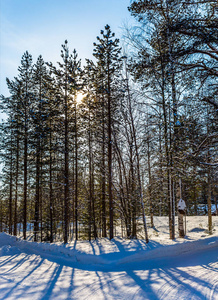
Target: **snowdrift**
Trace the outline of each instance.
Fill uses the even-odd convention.
[[[60,262],[61,259],[71,263],[91,265],[95,264],[106,265],[116,264],[117,265],[125,264],[149,260],[153,260],[157,258],[162,258],[182,255],[185,253],[195,253],[199,251],[210,249],[216,247],[218,252],[218,236],[213,236],[195,241],[185,241],[182,243],[176,243],[173,245],[165,245],[151,241],[148,245],[142,240],[128,240],[117,238],[110,241],[106,239],[90,242],[81,242],[84,246],[84,251],[82,250],[82,246],[78,249],[70,244],[65,245],[63,244],[57,244],[39,243],[27,241],[9,235],[5,233],[0,233],[0,256],[11,255],[16,255],[22,253],[39,255],[40,256],[47,259],[57,260]],[[93,253],[86,253],[87,245],[91,245],[93,248]],[[101,251],[97,251],[97,248],[102,248]],[[107,244],[107,247],[102,247]]]

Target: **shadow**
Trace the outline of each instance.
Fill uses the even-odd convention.
[[[204,232],[205,230],[206,229],[195,227],[197,228],[194,228],[188,231],[191,232],[196,232],[196,233],[200,232]]]
[[[201,278],[193,276],[182,270],[177,268],[172,268],[174,269],[168,269],[168,273],[171,279],[179,285],[182,285],[184,289],[189,291],[190,294],[193,294],[202,299],[204,298],[204,296],[201,292],[201,291],[188,284],[187,281],[191,283],[196,283],[198,287],[202,287],[200,289],[204,288],[206,287],[210,289],[212,286],[211,284]]]
[[[2,300],[7,299],[13,292],[13,291],[21,285],[22,285],[23,281],[25,280],[35,272],[42,264],[44,260],[42,260],[37,264],[38,265],[34,268],[25,276],[12,287],[1,299]],[[23,264],[24,264],[24,260],[21,260],[18,264],[21,269]],[[27,257],[26,258],[27,260]],[[7,272],[6,273],[7,275]]]
[[[203,268],[207,270],[212,271],[218,272],[218,263],[216,268],[216,266],[211,266],[210,264],[208,265],[202,265]]]
[[[95,249],[93,244],[90,240],[89,243],[92,249],[93,253],[93,255],[97,254],[95,253]]]
[[[31,291],[31,283],[25,286],[24,281],[37,278],[38,274],[45,279],[45,286],[39,299],[45,300],[52,299],[58,299],[58,293],[62,290],[65,299],[82,299],[80,293],[87,290],[86,299],[100,292],[101,299],[113,298],[112,299],[133,299],[150,299],[154,300],[171,298],[172,299],[185,291],[188,300],[193,297],[201,299],[205,298],[205,291],[214,289],[207,276],[199,277],[197,272],[195,277],[192,267],[196,266],[207,274],[218,272],[217,253],[216,243],[214,247],[206,250],[197,250],[179,255],[174,255],[171,257],[164,257],[148,259],[137,261],[131,259],[136,254],[146,250],[150,251],[157,248],[161,250],[165,246],[161,246],[158,242],[151,241],[148,245],[144,240],[127,240],[124,244],[122,239],[117,238],[109,242],[117,249],[116,253],[103,253],[103,245],[98,241],[90,242],[93,254],[88,254],[85,263],[80,262],[66,256],[59,256],[42,252],[39,256],[32,258],[28,249],[28,254],[23,253],[7,257],[0,263],[0,267],[6,266],[14,261],[14,265],[9,268],[6,272],[0,274],[3,280],[7,281],[6,274],[10,274],[16,271],[25,269],[27,260],[30,270],[24,270],[28,273],[14,284],[0,300],[5,300],[11,297],[17,288],[23,286],[23,292],[27,293]],[[95,246],[99,247],[99,252],[105,260],[105,263],[93,263],[93,258],[98,257]],[[116,262],[123,257],[127,258],[124,264]],[[51,264],[45,263],[46,268],[41,268],[47,259]],[[75,240],[72,250],[76,250],[77,244]],[[75,280],[80,280],[80,284],[75,284]],[[91,281],[86,281],[86,278],[91,278]],[[207,239],[208,244],[213,240]],[[57,293],[55,288],[58,285]],[[87,262],[90,257],[90,263]],[[202,265],[198,263],[202,261]]]
[[[70,285],[68,291],[68,295],[67,299],[71,299],[73,298],[74,286],[74,279],[73,281],[74,277],[75,270],[73,267],[72,270],[71,275],[70,279],[71,277],[70,281]]]
[[[153,273],[150,269],[148,272],[148,273],[147,277],[142,279],[141,276],[137,275],[136,276],[136,272],[132,270],[128,271],[127,270],[127,275],[133,280],[137,286],[136,292],[134,293],[133,300],[134,298],[136,299],[140,297],[140,298],[142,297],[146,299],[158,300],[160,299],[152,286],[153,282],[154,283],[151,277]]]
[[[16,255],[10,256],[6,259],[4,260],[0,263],[0,267],[3,265],[12,261],[18,256],[19,256],[17,253]],[[5,254],[4,256],[6,256]]]
[[[104,290],[104,285],[101,279],[101,277],[96,270],[96,274],[97,276],[99,281],[99,285],[103,295],[104,295],[104,299],[108,298],[107,297],[107,296]]]
[[[52,292],[58,280],[63,268],[63,265],[57,265],[53,271],[53,272],[50,278],[49,279],[49,280],[48,284],[46,288],[43,292],[43,294],[41,298],[39,299],[43,300],[47,300],[50,299]]]
[[[153,230],[157,232],[161,232],[154,226],[153,225]]]
[[[29,258],[30,256],[26,254],[23,258],[10,269],[6,272],[8,274],[15,271],[15,270],[20,268],[22,265],[23,264],[27,261],[29,261]],[[14,260],[20,255],[15,255],[17,256],[13,256],[12,260]],[[33,261],[30,262],[32,263],[29,263],[30,266],[35,262]]]
[[[110,241],[109,240],[108,238],[102,238],[99,240],[97,239],[93,242],[98,246],[99,252],[100,254],[104,253],[103,248],[105,247],[102,246],[102,242],[106,240],[106,241]]]

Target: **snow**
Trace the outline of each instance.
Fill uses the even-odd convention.
[[[0,233],[0,299],[45,299],[80,299],[150,299],[187,299],[218,299],[218,216],[213,216],[213,235],[207,235],[207,216],[194,217],[187,217],[187,234],[185,239],[177,238],[173,241],[169,240],[168,227],[168,219],[164,217],[154,217],[155,229],[148,228],[150,241],[147,245],[144,240],[130,240],[116,237],[111,241],[105,238],[90,242],[86,241],[73,241],[66,245],[59,243],[48,244],[44,243],[35,243],[11,236],[5,233]]]

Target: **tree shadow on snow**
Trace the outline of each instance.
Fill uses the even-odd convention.
[[[179,293],[185,292],[188,298],[193,295],[200,299],[205,299],[205,290],[214,288],[210,282],[203,278],[199,278],[197,273],[195,274],[192,267],[196,266],[214,274],[218,274],[217,252],[217,248],[213,248],[206,250],[197,250],[193,253],[184,253],[181,255],[175,255],[171,257],[147,259],[136,261],[132,260],[132,256],[137,252],[158,248],[161,249],[161,245],[153,241],[148,244],[141,240],[134,240],[134,248],[132,248],[131,242],[123,244],[122,240],[116,239],[111,241],[118,249],[117,253],[107,253],[102,255],[107,263],[92,264],[93,257],[97,257],[94,246],[90,242],[93,253],[86,256],[90,259],[90,264],[74,261],[66,256],[58,257],[54,255],[48,255],[44,252],[42,257],[37,256],[30,261],[29,265],[30,269],[21,280],[18,280],[14,285],[1,299],[5,300],[11,297],[14,291],[31,276],[38,277],[37,272],[40,268],[46,259],[52,263],[44,270],[45,286],[39,299],[44,300],[53,299],[59,293],[55,289],[58,282],[58,288],[63,290],[64,294],[68,294],[67,299],[79,299],[81,290],[87,288],[90,293],[87,297],[94,296],[96,292],[100,293],[102,299],[113,298],[126,299],[130,295],[135,299],[148,299],[157,300],[161,298],[173,298],[176,294],[179,298]],[[25,267],[25,262],[31,258],[31,255],[22,253],[20,260],[16,261],[19,257],[19,254],[9,257],[5,256],[5,260],[0,263],[0,268],[15,260],[15,262],[7,272],[1,274],[1,276],[7,275]],[[87,272],[83,275],[84,284],[79,287],[74,287],[75,273],[76,269]],[[86,284],[85,278],[88,272],[94,272],[95,276],[94,283]],[[25,286],[25,292],[31,294],[32,286]],[[116,260],[125,256],[125,263],[117,263]],[[61,284],[65,277],[69,280],[65,286]],[[76,243],[74,243],[74,250],[76,250]],[[99,249],[100,254],[104,249]],[[49,270],[49,275],[45,275]],[[202,260],[203,264],[199,264]],[[133,249],[133,251],[128,250]]]

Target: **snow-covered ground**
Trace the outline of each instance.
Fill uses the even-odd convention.
[[[187,234],[185,239],[169,240],[167,217],[155,217],[155,229],[149,228],[150,243],[146,244],[144,240],[128,240],[117,237],[111,241],[107,239],[100,239],[92,242],[82,241],[73,242],[67,245],[59,243],[49,244],[24,241],[3,233],[0,234],[0,299],[45,299],[98,299],[176,299],[218,299],[218,217],[213,217],[214,232],[212,236],[207,235],[207,217],[202,215],[197,217],[187,217]]]

